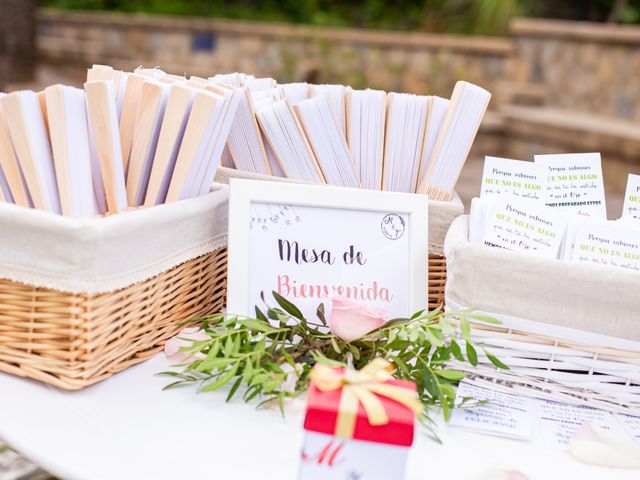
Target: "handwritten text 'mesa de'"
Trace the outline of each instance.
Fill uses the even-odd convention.
[[[291,241],[283,239],[278,239],[278,250],[280,261],[295,262],[296,264],[319,263],[323,263],[329,265],[333,265],[338,257],[329,250],[318,248],[304,248],[296,241]],[[356,251],[354,245],[350,245],[349,247],[341,256],[345,264],[350,265],[362,265],[366,264],[367,260],[362,252]]]

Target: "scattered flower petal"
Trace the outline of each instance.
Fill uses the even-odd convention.
[[[528,476],[517,470],[505,468],[494,468],[490,469],[487,469],[467,477],[467,480],[529,480]]]
[[[192,361],[206,358],[206,356],[200,352],[192,353],[183,351],[182,348],[191,346],[196,341],[205,340],[210,338],[205,332],[197,327],[189,327],[184,329],[177,335],[169,340],[165,343],[164,352],[167,358],[173,362],[180,363],[190,359]]]
[[[576,460],[593,465],[622,468],[631,468],[640,469],[640,447],[625,439],[603,430],[594,426],[588,422],[585,422],[576,434],[569,446],[569,452]]]

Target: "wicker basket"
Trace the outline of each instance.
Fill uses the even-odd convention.
[[[447,308],[453,311],[474,308],[501,321],[499,326],[474,321],[473,334],[475,340],[509,366],[509,370],[497,369],[483,353],[478,355],[479,364],[477,368],[454,361],[453,367],[466,371],[471,380],[480,385],[534,397],[635,415],[640,415],[640,329],[637,322],[637,311],[640,306],[637,290],[640,280],[636,272],[619,271],[608,267],[571,264],[559,261],[538,259],[522,254],[470,244],[467,240],[468,218],[460,217],[452,225],[445,243],[449,271],[445,300]],[[514,274],[526,276],[520,281],[514,280]]]
[[[41,381],[64,389],[77,390],[100,381],[119,371],[144,360],[160,350],[164,342],[183,328],[182,322],[219,311],[224,305],[226,294],[226,238],[228,203],[228,186],[215,186],[208,195],[146,209],[140,209],[104,218],[72,219],[42,211],[0,203],[0,343],[0,371]]]
[[[428,262],[428,306],[431,311],[442,306],[444,302],[446,279],[446,260],[444,256],[439,254],[430,252]]]
[[[175,267],[155,277],[118,291],[93,295],[73,294],[29,286],[6,280],[0,280],[0,371],[31,378],[69,390],[77,390],[100,381],[150,357],[161,349],[164,341],[173,336],[181,329],[180,321],[219,311],[226,297],[226,248],[221,248]]]
[[[481,344],[507,364],[510,370],[496,369],[483,353],[478,356],[479,365],[475,367],[455,361],[452,367],[465,371],[470,381],[479,385],[527,396],[598,408],[609,411],[634,415],[640,414],[640,351],[599,346],[594,343],[582,342],[536,333],[530,329],[509,327],[509,319],[492,314],[503,321],[501,327],[492,327],[474,322],[473,329],[474,342]]]

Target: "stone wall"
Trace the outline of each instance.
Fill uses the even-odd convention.
[[[514,70],[515,80],[528,83],[532,88],[543,87],[546,96],[545,103],[556,107],[589,112],[604,116],[640,121],[640,27],[609,25],[578,22],[519,19],[511,23],[511,30],[516,47],[515,56],[518,66]]]
[[[297,25],[176,17],[40,10],[38,17],[38,49],[41,60],[58,64],[85,66],[94,63],[108,63],[120,68],[132,69],[139,65],[158,65],[170,71],[206,76],[219,72],[242,71],[286,81],[335,82],[394,91],[448,95],[455,81],[462,78],[479,84],[495,93],[490,108],[497,110],[502,104],[525,103],[586,112],[635,121],[640,120],[640,27],[532,19],[516,19],[511,23],[511,38],[476,37],[336,28],[320,28]]]
[[[36,55],[35,42],[35,0],[0,0],[0,88],[12,82],[21,82],[30,80],[33,76],[34,63]]]
[[[205,76],[220,72],[241,71],[261,76],[272,76],[281,81],[310,81],[316,83],[334,82],[349,84],[357,88],[367,87],[418,93],[431,93],[448,96],[456,80],[463,79],[477,83],[495,92],[500,81],[509,75],[509,61],[515,48],[510,39],[421,34],[348,29],[318,28],[305,26],[204,19],[42,10],[39,15],[38,44],[41,60],[48,62],[77,63],[83,66],[94,63],[105,63],[128,69],[141,65],[152,66],[158,65],[169,71]]]

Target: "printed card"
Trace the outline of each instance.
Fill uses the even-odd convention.
[[[535,162],[545,168],[547,177],[546,187],[547,191],[546,204],[564,213],[583,215],[606,219],[606,212],[604,188],[600,154],[596,153],[576,154],[535,155]]]
[[[618,420],[623,426],[625,430],[628,432],[638,445],[640,445],[640,417],[623,414],[614,414]]]
[[[536,405],[541,438],[544,445],[553,448],[566,449],[582,425],[588,422],[597,427],[615,434],[624,434],[612,414],[602,410],[543,400],[537,400]]]
[[[578,431],[584,423],[588,422],[597,428],[609,432],[612,436],[624,439],[631,437],[640,445],[640,417],[621,414],[613,414],[603,410],[540,399],[531,399],[520,395],[500,392],[478,386],[464,379],[459,385],[456,398],[459,403],[464,397],[487,402],[482,405],[457,409],[452,412],[450,425],[484,434],[501,436],[530,441],[534,444],[553,449],[566,450]]]
[[[575,239],[572,257],[572,262],[586,264],[607,265],[631,270],[640,271],[640,233],[637,228],[631,227],[622,222],[601,222],[585,223],[578,229]]]
[[[457,398],[460,402],[463,398],[472,398],[478,401],[486,401],[486,403],[465,408],[455,409],[452,414],[450,421],[450,425],[471,430],[477,430],[488,434],[519,439],[531,439],[533,434],[533,423],[532,400],[528,398],[484,388],[462,381],[459,385],[457,392]]]
[[[590,225],[599,224],[607,224],[607,222],[602,220],[589,217],[573,216],[568,218],[567,229],[561,246],[559,258],[568,261],[572,261],[575,243],[578,232],[584,228],[588,228]]]
[[[519,251],[546,258],[557,258],[566,227],[567,221],[563,215],[545,206],[530,200],[515,198],[501,199],[494,204],[485,222],[483,242],[487,246],[503,248],[508,250]]]
[[[631,218],[636,219],[640,219],[640,175],[629,174],[627,183],[622,216],[623,219]]]
[[[481,198],[507,195],[539,201],[544,201],[546,197],[546,179],[544,167],[537,163],[487,156],[485,159],[481,190]]]

